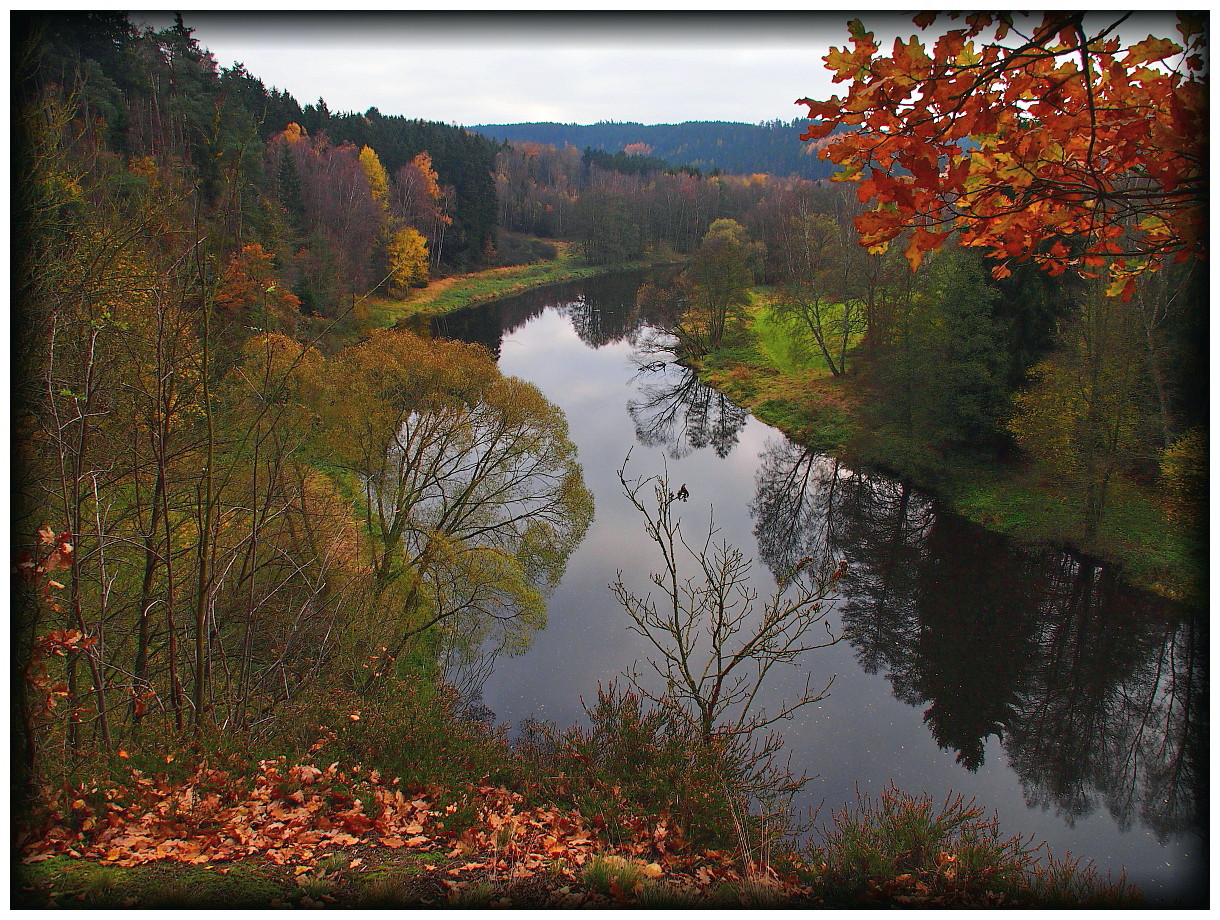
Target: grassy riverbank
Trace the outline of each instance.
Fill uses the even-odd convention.
[[[368,317],[366,321],[370,327],[386,327],[412,316],[435,316],[522,293],[543,286],[619,272],[644,269],[672,261],[672,256],[661,255],[636,261],[603,265],[590,263],[581,256],[575,243],[554,240],[546,242],[556,249],[556,258],[523,265],[506,266],[438,279],[402,299],[375,296],[367,299]]]
[[[984,526],[1025,543],[1075,547],[1105,561],[1117,563],[1130,583],[1172,599],[1199,604],[1206,595],[1206,556],[1203,547],[1167,522],[1150,492],[1125,479],[1114,483],[1096,541],[1087,547],[1079,546],[1085,514],[1079,497],[1061,482],[1022,464],[988,463],[946,456],[935,464],[935,479],[909,476],[915,485],[933,491],[956,512]],[[797,442],[865,466],[888,470],[886,447],[867,426],[861,407],[868,397],[852,377],[833,377],[820,357],[794,351],[777,328],[772,309],[775,293],[760,289],[753,292],[748,327],[739,342],[717,349],[694,363],[703,379]]]
[[[188,758],[132,751],[126,768],[115,766],[104,777],[61,789],[18,835],[19,860],[13,879],[14,906],[40,908],[346,907],[687,907],[1138,906],[1139,892],[1069,860],[1052,860],[1021,838],[1006,838],[980,806],[957,799],[942,804],[891,789],[835,813],[816,842],[802,847],[760,837],[758,824],[707,820],[718,808],[696,800],[717,798],[716,764],[662,744],[644,743],[626,723],[599,743],[576,729],[558,733],[542,746],[510,746],[499,736],[425,703],[422,710],[436,722],[426,734],[417,713],[380,713],[377,726],[349,722],[298,758],[212,753],[192,764]],[[430,760],[439,733],[444,757]],[[678,777],[663,788],[658,770]],[[494,773],[479,771],[491,758]],[[402,777],[383,769],[405,767]],[[668,799],[674,808],[650,805]]]

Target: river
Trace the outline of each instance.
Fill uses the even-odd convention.
[[[482,700],[497,721],[513,727],[530,718],[566,725],[583,721],[582,705],[650,652],[609,589],[620,569],[628,586],[643,594],[661,561],[621,488],[616,474],[630,451],[629,476],[667,474],[691,493],[682,515],[685,533],[705,533],[712,510],[719,535],[756,560],[752,577],[764,598],[776,587],[771,572],[806,556],[848,564],[829,618],[841,643],[809,654],[768,686],[769,707],[800,692],[809,673],[818,686],[834,675],[829,696],[779,725],[794,767],[813,776],[798,804],[824,822],[859,791],[876,797],[888,784],[943,800],[952,790],[996,813],[1006,834],[1032,835],[1058,857],[1069,853],[1138,883],[1151,903],[1194,902],[1206,883],[1208,639],[1206,617],[1126,587],[1105,568],[1052,550],[1032,554],[940,507],[934,499],[875,474],[865,474],[798,447],[677,365],[639,352],[650,325],[635,306],[636,275],[556,286],[434,320],[434,334],[483,343],[497,355],[502,372],[534,383],[565,412],[597,510],[594,521],[549,602],[547,623],[523,655],[497,657],[482,681]]]

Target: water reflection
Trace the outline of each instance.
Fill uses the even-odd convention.
[[[539,715],[566,724],[580,718],[578,699],[644,653],[622,638],[621,612],[605,589],[617,566],[646,564],[633,556],[634,517],[616,511],[616,470],[634,439],[671,456],[675,474],[715,499],[718,524],[744,550],[755,536],[758,558],[778,576],[806,557],[849,564],[837,613],[849,641],[835,651],[836,690],[819,716],[784,729],[808,768],[825,773],[818,792],[830,809],[852,799],[855,787],[899,779],[911,789],[969,790],[1004,813],[1005,826],[1129,871],[1155,900],[1192,885],[1206,828],[1207,636],[1203,618],[1120,585],[1108,571],[1057,552],[1024,554],[1003,538],[943,512],[930,498],[898,482],[861,473],[775,435],[698,381],[686,369],[663,360],[665,317],[635,307],[636,278],[611,287],[599,281],[551,289],[438,321],[438,332],[472,338],[498,350],[504,336],[515,335],[519,347],[505,348],[505,371],[536,382],[568,414],[587,479],[599,496],[598,519],[558,588],[550,624],[522,657],[500,656],[486,690],[488,702],[506,722]],[[481,662],[453,660],[470,695],[475,701],[488,669]]]
[[[843,629],[865,671],[885,674],[897,698],[923,710],[923,720],[938,744],[972,772],[983,766],[987,738],[998,738],[1030,806],[1052,810],[1069,825],[1103,807],[1123,830],[1141,821],[1161,839],[1201,824],[1206,721],[1205,625],[1201,616],[1125,587],[1108,571],[1063,553],[1020,554],[1005,539],[937,509],[934,502],[899,483],[853,471],[783,440],[770,441],[760,460],[751,510],[761,557],[777,575],[803,556],[846,558],[848,565],[840,608]]]
[[[627,410],[635,426],[637,440],[642,446],[662,448],[675,460],[697,450],[711,446],[718,457],[726,457],[736,444],[740,433],[750,416],[750,412],[738,406],[716,390],[702,383],[694,370],[680,365],[659,362],[641,369],[641,374],[660,378],[638,388],[638,397],[627,400]]]
[[[598,349],[621,341],[632,340],[647,318],[643,317],[636,303],[635,293],[640,279],[632,277],[628,279],[616,278],[603,285],[589,285],[564,308],[581,340],[591,348]]]
[[[569,317],[580,339],[591,348],[597,349],[623,341],[634,342],[641,329],[662,326],[672,318],[663,315],[661,306],[636,306],[636,292],[644,275],[626,274],[600,279],[598,284],[582,286],[579,291],[572,291],[571,285],[538,288],[480,307],[473,307],[434,317],[414,316],[402,321],[414,331],[482,345],[499,359],[503,340],[547,309],[557,307]]]

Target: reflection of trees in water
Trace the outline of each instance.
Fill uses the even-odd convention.
[[[564,309],[572,321],[574,329],[584,343],[595,349],[632,338],[641,325],[642,315],[636,304],[636,294],[640,281],[640,275],[608,276],[586,282],[581,293],[567,302]]]
[[[1103,805],[1124,829],[1138,819],[1162,838],[1176,830],[1198,826],[1204,750],[1206,662],[1202,621],[1151,596],[1125,588],[1111,574],[1057,552],[1033,556],[1015,552],[1004,539],[951,515],[937,514],[931,502],[895,482],[847,471],[831,461],[784,443],[771,443],[761,459],[753,513],[761,556],[776,574],[805,555],[847,558],[841,608],[843,628],[866,672],[885,672],[899,700],[924,708],[924,720],[940,746],[956,752],[958,761],[973,772],[982,765],[987,737],[998,736],[1031,804],[1051,808],[1071,822]]]
[[[637,439],[644,446],[665,448],[671,457],[677,459],[697,450],[711,446],[719,457],[726,457],[734,446],[749,417],[749,413],[715,390],[700,382],[695,371],[678,365],[658,362],[658,366],[645,367],[641,372],[661,376],[658,382],[640,387],[639,398],[628,400],[627,408],[635,426]]]
[[[1123,829],[1140,820],[1161,838],[1196,824],[1198,817],[1206,670],[1200,617],[1168,609],[1168,604],[1124,588],[1107,572],[1099,572],[1093,565],[1065,558],[1049,587],[1038,626],[1037,666],[1032,684],[1022,696],[1022,717],[1005,748],[1024,785],[1028,802],[1057,811],[1071,822],[1103,804]]]
[[[498,361],[501,354],[502,332],[502,322],[498,311],[484,307],[461,310],[432,318],[424,317],[411,317],[415,324],[423,327],[415,331],[428,331],[431,335],[485,346]]]
[[[843,629],[857,650],[857,658],[868,673],[876,673],[884,666],[896,673],[906,673],[894,656],[912,653],[919,629],[915,609],[916,588],[913,581],[923,550],[923,539],[933,520],[930,503],[905,485],[855,474],[839,486],[839,499],[833,509],[830,534],[849,565],[841,589],[845,599],[841,607]]]
[[[498,359],[503,339],[551,307],[559,308],[570,318],[579,337],[592,348],[599,348],[624,340],[633,341],[643,325],[666,327],[670,321],[661,308],[654,305],[637,306],[636,293],[645,275],[638,273],[626,273],[538,288],[491,303],[467,308],[436,317],[415,316],[402,321],[414,332],[485,345]]]
[[[409,318],[404,323],[418,331],[428,330],[434,336],[483,345],[498,359],[500,355],[503,338],[512,334],[530,320],[538,316],[548,308],[562,302],[559,292],[552,288],[540,288],[496,302],[466,308],[434,317],[418,316]]]
[[[834,562],[829,527],[831,516],[829,510],[836,498],[835,490],[839,480],[840,461],[809,449],[800,447],[785,439],[768,439],[756,475],[756,493],[749,510],[755,521],[754,533],[758,541],[759,556],[778,581],[796,568],[798,563],[807,558],[824,568]]]
[[[489,644],[476,623],[472,621],[459,625],[443,637],[439,657],[441,673],[445,683],[456,691],[462,712],[466,717],[490,725],[495,722],[495,713],[483,702],[483,689],[494,670],[503,646],[494,642]]]

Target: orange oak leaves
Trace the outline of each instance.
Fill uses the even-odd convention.
[[[888,57],[857,19],[850,24],[852,48],[835,48],[824,58],[836,81],[848,83],[847,95],[820,102],[803,98],[813,121],[801,139],[825,141],[820,155],[841,165],[837,179],[859,181],[858,197],[875,206],[856,220],[861,242],[875,252],[907,233],[906,256],[914,268],[956,230],[965,245],[983,248],[996,261],[995,276],[1009,275],[1008,260],[1032,260],[1053,275],[1070,270],[1090,278],[1110,268],[1114,291],[1129,297],[1136,273],[1157,269],[1166,258],[1202,257],[1207,177],[1205,139],[1208,124],[1204,19],[1180,15],[1177,40],[1149,36],[1133,43],[1125,41],[1139,26],[1127,16],[1051,12],[1025,23],[1007,15],[973,14],[928,45],[917,37],[896,40]],[[914,21],[923,30],[935,22],[936,14],[920,14]]]

